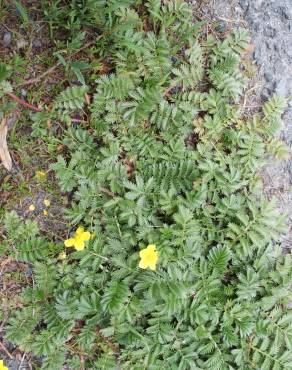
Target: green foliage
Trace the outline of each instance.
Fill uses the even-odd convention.
[[[21,2],[14,0],[13,2],[22,20],[24,26],[27,26],[29,23],[29,18],[28,11]]]
[[[34,284],[22,293],[23,306],[10,319],[5,337],[27,350],[46,357],[42,369],[61,368],[64,363],[72,369],[80,368],[81,356],[87,369],[201,369],[216,370],[238,369],[291,370],[292,339],[291,310],[288,305],[291,295],[291,254],[282,255],[275,244],[284,227],[284,217],[279,214],[273,203],[264,200],[254,181],[269,152],[279,157],[288,154],[274,138],[285,102],[276,96],[264,105],[263,113],[247,119],[242,119],[240,102],[245,83],[244,71],[240,64],[240,55],[249,43],[246,31],[238,28],[223,40],[203,36],[199,24],[193,22],[191,8],[185,1],[111,1],[70,1],[69,13],[63,15],[67,21],[71,11],[84,4],[80,16],[73,12],[72,19],[94,23],[102,37],[96,49],[110,64],[110,73],[99,77],[95,84],[94,98],[88,109],[88,125],[69,125],[62,142],[67,150],[53,166],[62,191],[72,192],[72,206],[65,215],[74,226],[81,223],[94,234],[82,252],[69,252],[66,260],[56,260],[61,247],[41,238],[29,222],[23,223],[13,213],[6,216],[5,224],[9,241],[15,248],[14,257],[33,263]],[[70,123],[70,113],[84,109],[86,86],[68,88],[56,98],[52,116]],[[139,269],[139,251],[149,244],[155,244],[159,255],[156,271]]]
[[[53,112],[55,112],[58,117],[62,117],[63,120],[70,122],[70,113],[74,112],[79,109],[82,109],[85,103],[85,94],[89,89],[85,86],[72,86],[74,87],[69,87],[58,95],[55,101]]]
[[[0,63],[0,82],[4,81],[10,74],[9,71],[9,66],[8,66],[5,64],[1,62]]]
[[[9,236],[13,237],[16,241],[23,241],[31,239],[33,239],[39,232],[37,223],[29,219],[24,222],[22,221],[15,211],[11,211],[13,212],[7,213],[5,214],[4,225],[5,229]]]
[[[29,219],[24,221],[17,215],[15,211],[5,214],[4,222],[4,226],[7,233],[8,239],[4,244],[7,250],[9,249],[12,256],[19,260],[27,262],[35,262],[47,259],[50,255],[53,256],[58,248],[51,242],[40,236],[38,226],[36,222]]]

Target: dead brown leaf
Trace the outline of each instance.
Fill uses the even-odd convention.
[[[90,105],[91,101],[91,96],[87,93],[85,93],[85,98],[87,105]]]
[[[255,45],[251,43],[247,46],[247,48],[243,51],[242,55],[245,56],[249,55],[254,51],[255,47]]]
[[[11,171],[12,167],[12,160],[8,149],[7,140],[6,142],[8,128],[6,118],[3,118],[0,125],[0,158],[5,168],[9,171]]]

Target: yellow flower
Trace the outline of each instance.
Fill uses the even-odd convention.
[[[65,246],[68,247],[73,247],[77,250],[79,251],[83,250],[85,245],[85,241],[87,241],[89,240],[91,236],[90,232],[86,231],[85,232],[83,227],[78,227],[73,237],[70,238],[64,241]]]
[[[46,207],[49,207],[51,203],[49,199],[44,199],[44,201],[43,202]]]
[[[35,206],[32,204],[31,204],[28,209],[29,209],[29,211],[33,212],[35,210]]]
[[[44,216],[47,216],[48,215],[48,211],[46,210],[44,210],[43,213]]]
[[[8,367],[5,366],[3,360],[0,360],[0,370],[8,370]]]
[[[140,268],[145,269],[149,267],[152,270],[156,270],[156,265],[158,258],[158,253],[156,250],[156,246],[152,244],[150,245],[148,245],[147,248],[144,249],[140,251],[139,255],[141,259],[139,265]]]
[[[46,173],[42,171],[36,171],[36,175],[37,179],[41,180],[45,180],[46,178]]]
[[[65,253],[64,251],[60,253],[58,257],[58,259],[62,260],[66,259],[67,255],[66,256],[66,251]]]

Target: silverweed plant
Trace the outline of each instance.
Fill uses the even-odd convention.
[[[277,242],[279,233],[283,232],[285,218],[264,198],[258,173],[270,154],[280,159],[287,154],[286,148],[275,136],[280,126],[285,100],[275,96],[265,103],[261,111],[251,117],[244,116],[242,101],[246,80],[244,69],[241,65],[241,55],[250,42],[245,29],[235,29],[222,40],[201,31],[201,24],[194,21],[191,7],[184,1],[100,0],[92,2],[98,37],[95,48],[107,63],[109,72],[99,77],[93,86],[71,86],[57,96],[51,113],[37,113],[34,117],[35,125],[41,126],[47,119],[62,121],[67,128],[63,138],[66,154],[53,165],[61,190],[72,194],[73,201],[65,216],[75,232],[63,244],[40,234],[35,223],[21,220],[15,213],[7,213],[5,220],[7,250],[14,258],[31,263],[33,271],[33,285],[26,288],[21,295],[21,307],[13,313],[6,328],[6,339],[43,358],[42,369],[69,369],[186,370],[190,369],[225,370],[292,370],[292,313],[288,303],[291,298],[291,254],[282,254]],[[88,123],[73,124],[69,119],[86,105],[85,92],[95,93],[91,103],[86,107],[89,119]]]

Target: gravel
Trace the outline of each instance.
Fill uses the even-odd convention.
[[[10,45],[12,41],[12,33],[10,32],[5,32],[3,36],[2,42],[5,47],[11,46]]]

